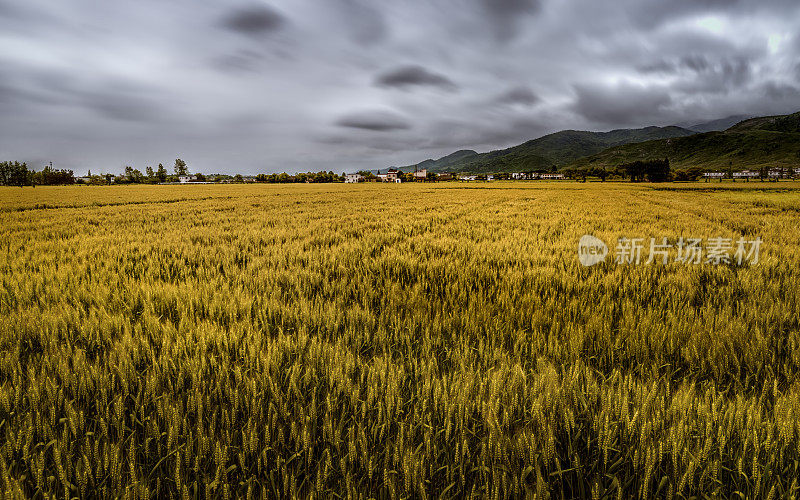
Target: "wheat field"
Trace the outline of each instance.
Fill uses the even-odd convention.
[[[800,182],[638,185],[618,183],[497,182],[428,184],[157,186],[0,188],[0,478],[7,498],[634,498],[797,498],[800,486]],[[618,237],[761,237],[760,261],[755,265],[616,264],[582,267],[577,258],[578,239],[588,232],[612,244]]]

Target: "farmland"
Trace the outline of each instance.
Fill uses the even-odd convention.
[[[3,491],[25,497],[272,498],[340,496],[354,498],[504,497],[685,498],[699,494],[772,498],[800,496],[800,182],[636,185],[617,183],[499,182],[493,183],[67,187],[0,188],[0,473]],[[589,232],[612,245],[620,237],[758,237],[764,241],[757,265],[663,264],[581,266],[577,258],[578,239]]]

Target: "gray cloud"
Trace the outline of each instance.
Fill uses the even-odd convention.
[[[767,97],[775,101],[783,101],[800,99],[800,89],[794,86],[790,85],[773,82],[769,82],[764,85],[764,91]]]
[[[696,72],[701,72],[707,70],[709,67],[709,62],[704,56],[698,55],[690,55],[681,58],[680,64]]]
[[[363,111],[345,115],[337,120],[336,124],[342,127],[361,129],[373,131],[388,131],[409,129],[411,126],[409,122],[402,117],[392,112],[386,111]]]
[[[574,104],[574,110],[580,115],[593,122],[601,124],[619,124],[628,125],[646,120],[650,120],[657,116],[670,105],[672,101],[668,92],[662,87],[651,88],[628,85],[611,86],[589,85],[575,85],[576,98]]]
[[[653,62],[637,66],[636,70],[644,74],[651,74],[668,75],[672,77],[671,90],[697,94],[701,93],[712,94],[724,94],[740,90],[748,85],[754,78],[753,66],[755,59],[748,55],[737,54],[730,56],[712,56],[701,54],[694,53],[669,59],[663,59]]]
[[[377,86],[405,88],[416,86],[432,86],[450,90],[456,89],[457,85],[451,80],[445,76],[437,73],[432,72],[421,66],[416,65],[400,66],[377,76],[376,81]]]
[[[345,24],[347,25],[353,40],[359,43],[368,44],[376,43],[385,39],[389,32],[390,28],[385,19],[383,13],[370,2],[363,0],[339,0],[339,14]]]
[[[486,151],[510,146],[561,129],[605,130],[613,128],[706,121],[727,116],[789,113],[800,109],[800,34],[800,4],[795,0],[623,0],[471,0],[380,2],[365,0],[238,0],[228,3],[183,0],[98,3],[93,0],[0,2],[3,43],[0,49],[0,114],[15,119],[0,121],[0,149],[7,158],[47,160],[79,172],[121,169],[127,163],[136,167],[183,158],[197,171],[244,173],[372,168],[414,163],[461,149]]]
[[[501,94],[496,98],[496,102],[503,104],[516,104],[530,106],[539,102],[540,98],[528,87],[524,86],[518,86],[512,88]]]
[[[222,20],[222,25],[232,31],[241,33],[247,35],[257,35],[277,30],[283,26],[286,21],[285,17],[273,9],[265,5],[255,4],[250,6],[237,9],[227,14]]]
[[[494,34],[497,39],[501,41],[506,41],[517,36],[520,26],[524,19],[524,16],[537,13],[540,9],[540,4],[539,0],[479,0],[489,20]]]

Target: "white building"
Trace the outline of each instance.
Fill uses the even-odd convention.
[[[753,178],[758,178],[760,174],[757,172],[750,171],[748,170],[743,170],[745,171],[738,172],[734,172],[733,175],[734,178],[746,178],[744,179]]]
[[[545,173],[540,175],[541,180],[542,179],[565,179],[564,174],[556,173]]]
[[[179,176],[179,182],[182,183],[187,183],[192,182],[197,180],[197,177],[194,175],[186,175],[184,176]]]
[[[357,173],[353,173],[351,174],[346,174],[345,179],[345,183],[358,183],[363,181],[363,177],[361,174]]]
[[[417,181],[425,181],[427,177],[427,169],[424,169],[420,170],[416,170],[413,174],[414,180]]]
[[[724,178],[726,173],[722,172],[705,172],[704,174],[703,172],[703,177],[708,178]]]
[[[391,182],[395,183],[401,181],[398,177],[398,169],[389,169],[386,174],[382,174],[378,173],[377,176],[381,182]]]

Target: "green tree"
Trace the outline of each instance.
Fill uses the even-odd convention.
[[[41,172],[30,172],[30,182],[34,184],[49,185],[57,185],[74,184],[74,175],[72,170],[60,169],[54,169],[51,162],[50,164],[45,166]]]
[[[645,162],[645,171],[647,178],[650,182],[665,182],[671,180],[671,172],[669,160],[665,158],[664,160],[657,160]]]
[[[187,175],[188,170],[185,162],[179,158],[175,160],[174,171],[176,175],[181,176]]]
[[[163,164],[159,163],[158,168],[156,175],[157,178],[159,182],[166,182],[167,176],[168,175],[166,170]]]
[[[0,163],[0,184],[4,185],[21,186],[29,183],[30,174],[26,163],[21,163],[17,161],[12,162],[4,162]]]

